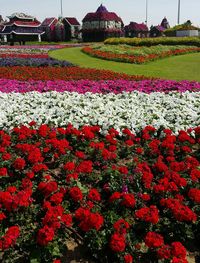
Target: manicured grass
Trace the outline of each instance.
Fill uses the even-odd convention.
[[[111,61],[107,61],[92,57],[88,56],[88,55],[81,52],[81,48],[74,47],[76,48],[69,48],[52,51],[49,53],[51,57],[62,60],[66,60],[71,62],[79,66],[89,68],[93,68],[110,70],[123,73],[134,75],[142,75],[162,78],[166,79],[181,80],[193,80],[200,81],[200,53],[198,53],[183,55],[167,58],[141,65],[136,65],[130,64]]]

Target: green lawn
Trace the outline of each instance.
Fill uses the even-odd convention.
[[[182,80],[193,80],[200,81],[200,53],[198,53],[183,55],[167,58],[160,60],[141,65],[136,65],[132,64],[109,61],[103,60],[97,58],[91,57],[81,52],[81,48],[74,47],[76,48],[68,48],[52,51],[50,51],[50,56],[57,59],[69,61],[81,67],[101,69],[105,69],[128,74],[135,75],[142,75],[163,78],[167,79]]]

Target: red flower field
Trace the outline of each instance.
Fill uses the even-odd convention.
[[[27,67],[19,66],[12,67],[0,67],[0,78],[6,79],[25,80],[79,80],[83,79],[94,80],[114,80],[118,79],[133,80],[144,80],[149,78],[142,76],[136,76],[113,72],[108,70],[101,70],[84,68],[74,67],[35,67],[25,66]],[[148,79],[153,79],[152,77]]]
[[[200,127],[180,132],[176,136],[168,129],[157,130],[153,127],[147,126],[138,134],[133,134],[129,129],[123,129],[121,136],[115,129],[110,129],[107,135],[102,135],[98,126],[85,126],[78,130],[69,124],[66,128],[53,128],[44,124],[37,129],[33,121],[29,126],[16,127],[8,132],[0,130],[0,156],[1,160],[0,175],[0,216],[1,226],[0,249],[3,262],[27,262],[31,260],[35,262],[59,262],[66,250],[65,240],[72,236],[82,241],[90,251],[92,256],[102,262],[151,262],[157,262],[159,258],[163,262],[187,262],[186,255],[191,246],[199,248],[200,236],[200,222],[199,218],[200,210],[200,162]]]

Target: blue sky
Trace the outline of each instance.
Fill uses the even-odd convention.
[[[146,0],[76,0],[72,1],[68,0],[63,0],[63,16],[75,16],[81,22],[86,13],[96,11],[97,7],[102,3],[106,6],[109,11],[115,12],[121,17],[125,24],[128,24],[130,21],[143,22],[145,21],[145,12]],[[35,16],[41,21],[46,17],[51,17],[53,16],[58,17],[60,14],[60,0],[0,0],[0,13],[4,18],[14,12],[24,12],[31,15]],[[164,16],[168,18],[170,25],[174,26],[177,22],[177,18],[178,0],[149,0],[148,17],[148,24],[149,26],[153,24],[158,25]],[[200,26],[200,0],[181,0],[181,22],[185,22],[186,20],[190,19],[195,25]]]

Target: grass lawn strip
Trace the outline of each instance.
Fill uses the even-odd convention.
[[[95,58],[81,52],[81,48],[68,48],[49,52],[49,55],[57,59],[70,61],[72,63],[80,66],[80,67],[101,69],[105,69],[127,74],[132,75],[144,75],[149,77],[153,77],[166,79],[179,80],[191,80],[200,81],[200,53],[191,54],[168,58],[157,61],[152,62],[144,65],[136,65],[118,62],[101,60],[102,59]]]

